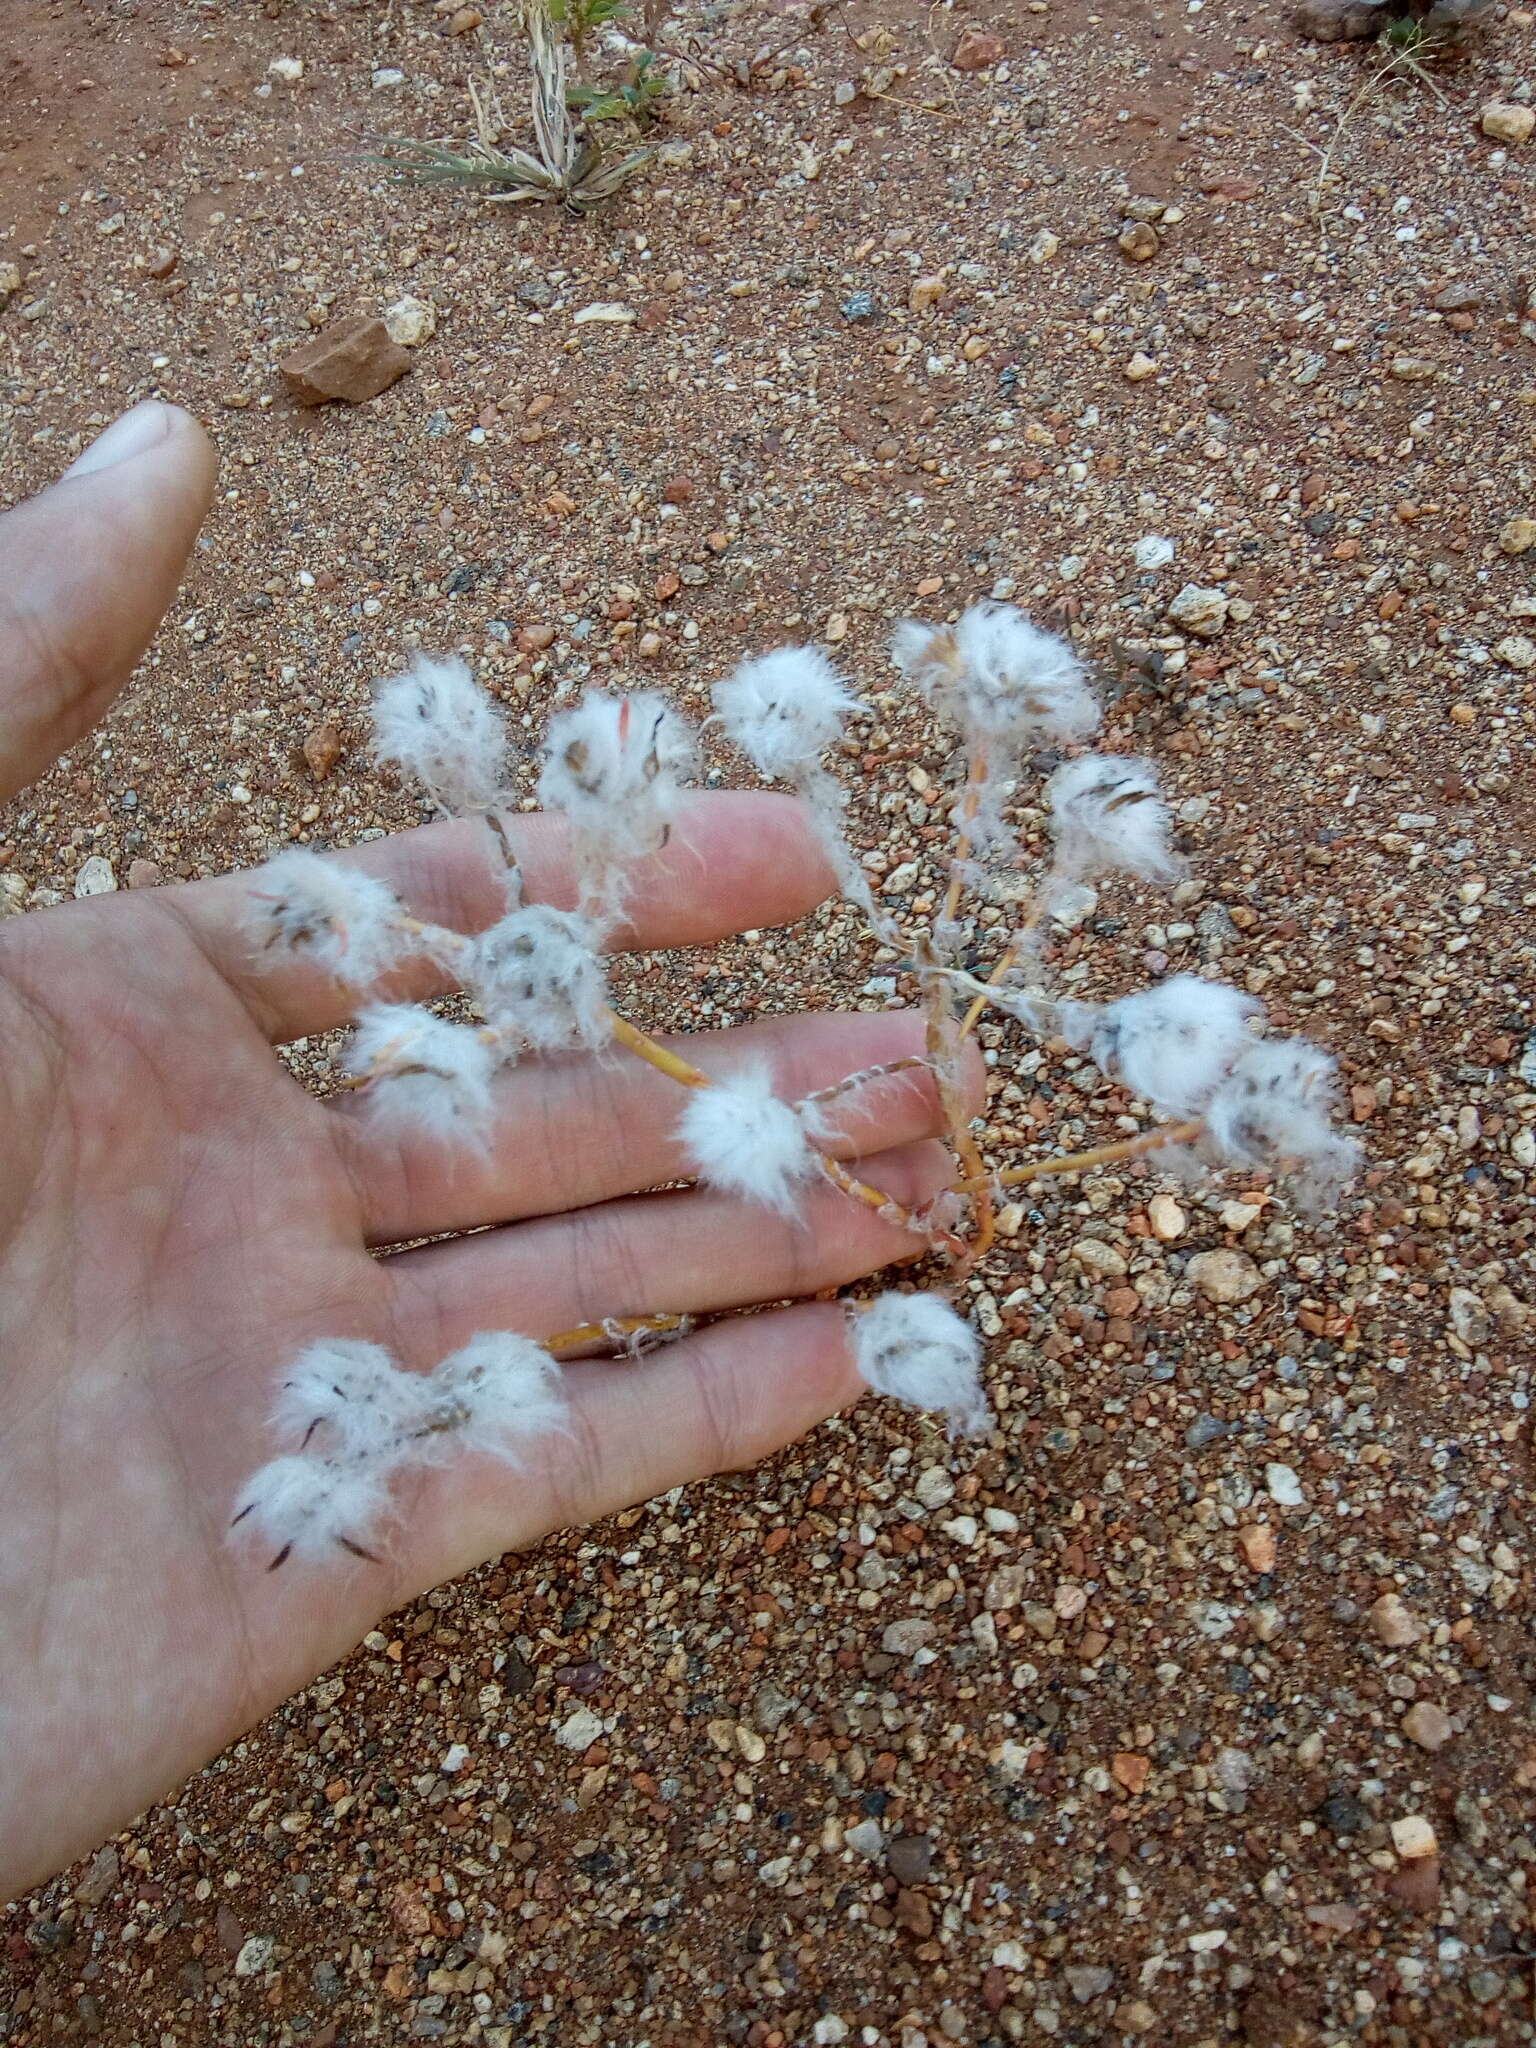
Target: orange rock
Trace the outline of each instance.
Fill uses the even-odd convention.
[[[1150,1759],[1133,1753],[1118,1753],[1113,1758],[1111,1768],[1112,1776],[1121,1786],[1134,1795],[1139,1795],[1145,1788],[1150,1771]]]
[[[302,743],[303,756],[311,774],[317,782],[322,781],[330,774],[341,754],[342,746],[340,729],[334,722],[328,721],[311,730]]]
[[[951,57],[952,68],[962,72],[974,72],[990,68],[1003,61],[1006,54],[1005,46],[998,36],[974,26],[969,26],[960,34]]]
[[[361,315],[335,319],[283,359],[279,366],[291,394],[303,405],[318,405],[332,400],[355,404],[374,398],[406,374],[413,365],[410,352],[392,341],[382,319]]]
[[[1403,1911],[1427,1917],[1436,1913],[1440,1902],[1439,1861],[1437,1856],[1432,1855],[1409,1860],[1385,1879],[1385,1890]]]
[[[1375,1088],[1359,1082],[1350,1087],[1351,1112],[1355,1121],[1365,1122],[1375,1115],[1381,1106]]]
[[[1271,1527],[1265,1523],[1242,1527],[1238,1533],[1238,1541],[1247,1564],[1255,1573],[1267,1573],[1273,1570],[1277,1554],[1276,1538]]]
[[[894,1924],[922,1941],[928,1939],[933,1930],[933,1914],[931,1905],[924,1894],[916,1890],[905,1889],[898,1891],[894,1913]]]
[[[405,1883],[395,1885],[389,1897],[388,1908],[391,1917],[400,1932],[411,1938],[418,1938],[429,1931],[431,1924],[431,1912],[419,1890]]]

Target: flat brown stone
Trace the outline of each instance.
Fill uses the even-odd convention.
[[[291,394],[302,404],[317,405],[332,400],[353,404],[368,401],[392,385],[412,367],[411,353],[391,340],[382,318],[356,314],[335,320],[284,358],[279,366]]]
[[[996,35],[972,26],[965,29],[959,37],[951,58],[952,67],[962,72],[974,72],[990,68],[1001,62],[1006,54],[1004,43]]]

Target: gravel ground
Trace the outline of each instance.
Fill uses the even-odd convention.
[[[872,1401],[767,1467],[668,1497],[431,1594],[106,1850],[3,1916],[0,2040],[136,2043],[862,2043],[1493,2044],[1536,2040],[1528,1380],[1536,1127],[1530,767],[1535,661],[1536,408],[1535,149],[1481,132],[1486,102],[1530,103],[1533,14],[1505,8],[1464,58],[1367,102],[1338,141],[1319,219],[1318,162],[1372,59],[1299,41],[1277,8],[1129,0],[949,10],[700,7],[687,17],[730,60],[788,41],[751,92],[712,79],[674,105],[658,165],[620,206],[588,222],[384,187],[348,159],[361,130],[459,130],[465,74],[514,49],[510,25],[420,3],[9,0],[0,115],[0,258],[23,273],[0,317],[7,489],[41,485],[106,417],[152,391],[195,409],[223,448],[222,490],[182,599],[107,726],[0,821],[0,903],[17,912],[88,886],[213,873],[293,838],[343,843],[411,821],[414,805],[365,759],[365,691],[410,642],[459,647],[528,723],[592,672],[644,675],[696,713],[722,666],[781,635],[825,635],[862,679],[873,708],[849,763],[859,840],[895,902],[933,903],[957,764],[898,696],[882,649],[890,620],[996,590],[1070,625],[1114,699],[1108,743],[1160,756],[1196,875],[1169,903],[1113,888],[1057,953],[1069,986],[1089,994],[1207,960],[1338,1052],[1371,1167],[1338,1216],[1310,1226],[1242,1184],[1180,1192],[1140,1169],[1059,1186],[1026,1209],[973,1284],[1001,1423],[989,1444],[952,1455],[931,1428]],[[906,990],[834,912],[786,939],[637,963],[634,1005],[656,1023],[729,1023],[774,1007],[894,1001]],[[297,410],[273,365],[332,312],[378,311],[407,292],[437,312],[407,379],[363,407]],[[1133,1129],[1124,1095],[993,1027],[992,1154],[1003,1163]],[[599,302],[635,318],[577,324]]]

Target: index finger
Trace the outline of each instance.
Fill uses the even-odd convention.
[[[666,849],[633,865],[628,913],[609,944],[617,950],[657,949],[708,943],[737,932],[781,924],[808,913],[836,886],[799,800],[771,792],[698,793],[685,800]],[[177,916],[274,1043],[335,1028],[356,1014],[359,993],[308,964],[256,953],[249,929],[252,870],[155,892],[146,901]],[[416,917],[468,933],[479,932],[505,914],[507,905],[493,838],[482,821],[468,820],[416,828],[335,856],[386,880]],[[529,901],[574,908],[577,886],[569,827],[562,816],[536,813],[510,816],[504,822]],[[389,1000],[425,999],[454,985],[428,963],[417,961],[368,992]]]

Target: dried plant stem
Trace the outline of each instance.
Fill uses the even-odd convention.
[[[963,1261],[967,1255],[967,1246],[951,1232],[929,1221],[887,1193],[860,1179],[830,1154],[817,1154],[820,1168],[827,1179],[844,1194],[873,1211],[882,1220],[920,1237]]]
[[[987,1254],[995,1235],[995,1209],[988,1177],[961,1094],[960,1065],[961,1041],[956,1020],[950,1008],[947,986],[939,975],[928,974],[923,983],[927,1033],[926,1050],[929,1063],[933,1066],[951,1146],[962,1168],[965,1188],[973,1195],[974,1236],[966,1249],[964,1264],[967,1270]]]
[[[396,922],[399,929],[424,943],[423,950],[436,954],[461,954],[473,943],[468,935],[419,919],[403,911]]]
[[[1110,1143],[1075,1154],[1056,1156],[990,1175],[991,1186],[1018,1186],[1043,1177],[1081,1172],[1100,1166],[1139,1157],[1167,1145],[1192,1142],[1200,1136],[1204,1127],[1199,1120],[1157,1128],[1131,1139]],[[952,1184],[956,1192],[974,1193],[982,1183],[970,1177]]]
[[[604,1020],[614,1039],[655,1069],[682,1085],[691,1088],[700,1088],[714,1085],[709,1076],[659,1043],[628,1020],[610,1009],[605,1012]]]
[[[1309,209],[1320,230],[1326,235],[1324,212],[1325,195],[1335,154],[1356,116],[1397,77],[1413,76],[1429,87],[1442,106],[1447,104],[1446,96],[1425,68],[1422,57],[1416,48],[1393,48],[1386,36],[1378,39],[1378,50],[1386,49],[1387,54],[1348,103],[1320,156],[1320,163],[1309,201]]]
[[[714,1086],[710,1076],[660,1043],[610,1007],[603,1012],[603,1021],[614,1041],[675,1082],[690,1089]],[[932,1242],[956,1243],[949,1233],[935,1230],[887,1192],[860,1180],[829,1155],[817,1153],[822,1172],[838,1189],[888,1220]],[[434,953],[451,955],[471,943],[465,936],[403,914],[399,925]],[[981,1161],[968,1131],[963,1129],[963,1111],[952,1111],[946,1097],[946,1115],[960,1114],[964,1139],[970,1143],[970,1156],[957,1144],[961,1162],[967,1171],[981,1171]],[[930,1063],[916,1056],[890,1063],[888,1071]],[[363,1087],[373,1076],[359,1076],[346,1079],[342,1086]],[[990,1212],[990,1197],[985,1197],[977,1203],[979,1217],[984,1206]],[[939,1078],[941,1095],[947,1083],[941,1070]],[[856,1081],[870,1078],[865,1075],[852,1077]]]
[[[886,1219],[931,1241],[948,1233],[937,1233],[917,1217],[916,1213],[884,1191],[859,1179],[829,1154],[817,1152],[818,1163],[825,1176],[844,1193]],[[685,1086],[693,1088],[713,1086],[711,1077],[659,1044],[638,1027],[611,1010],[605,1016],[613,1038],[658,1071]]]
[[[945,925],[953,925],[957,917],[963,885],[963,870],[970,857],[972,850],[968,827],[975,821],[980,805],[980,789],[987,772],[986,753],[979,748],[968,758],[966,787],[961,804],[961,827],[951,864],[951,876],[941,921]]]
[[[605,1322],[587,1324],[563,1331],[543,1340],[544,1348],[553,1354],[580,1349],[594,1344],[649,1334],[668,1335],[684,1332],[690,1325],[691,1319],[682,1315],[660,1313],[651,1315],[611,1319]]]
[[[1046,898],[1043,889],[1036,896],[1027,915],[987,978],[987,988],[996,987],[1016,964],[1025,939],[1039,924],[1043,916]],[[986,994],[977,994],[961,1023],[960,1036],[962,1041],[973,1031],[987,1003]]]
[[[951,1144],[966,1177],[966,1185],[973,1193],[974,1235],[967,1248],[965,1262],[967,1269],[985,1256],[995,1237],[995,1210],[988,1177],[960,1093],[959,1059],[964,1035],[957,1027],[942,978],[931,973],[924,979],[924,1003],[927,1020],[927,1055],[934,1068]],[[954,927],[958,916],[965,866],[972,852],[969,830],[980,808],[980,791],[987,772],[986,752],[978,746],[968,756],[966,789],[961,800],[961,826],[951,864],[951,876],[940,921],[940,930]]]
[[[927,1055],[910,1055],[864,1069],[802,1098],[805,1103],[824,1104],[835,1100],[849,1092],[900,1072],[932,1069]]]

